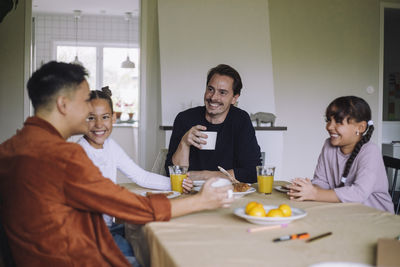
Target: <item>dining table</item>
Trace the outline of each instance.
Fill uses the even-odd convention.
[[[274,181],[274,191],[270,194],[263,194],[256,191],[245,195],[241,194],[235,196],[235,200],[229,208],[222,208],[198,212],[175,218],[165,222],[151,222],[144,225],[126,224],[126,236],[133,246],[136,257],[143,266],[189,266],[193,267],[216,266],[309,266],[332,262],[346,262],[362,264],[373,267],[376,263],[376,250],[378,239],[385,238],[393,239],[400,235],[400,216],[388,212],[382,211],[357,203],[333,203],[310,201],[300,201],[290,200],[285,192],[278,191],[287,181]],[[277,207],[282,204],[287,204],[294,210],[301,210],[304,217],[291,221],[282,227],[253,231],[264,226],[252,223],[234,214],[236,209],[243,208],[252,200],[263,204]],[[279,242],[272,241],[281,237],[296,235],[294,234],[307,233],[312,238],[325,233],[331,233],[322,238],[309,242],[305,239],[291,239]],[[150,190],[138,186],[134,184],[121,184],[132,192],[139,194]],[[257,184],[252,185],[256,190]]]

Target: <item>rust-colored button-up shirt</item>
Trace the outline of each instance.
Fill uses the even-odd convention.
[[[169,220],[171,215],[170,202],[163,196],[157,195],[147,198],[132,193],[103,177],[99,170],[90,160],[80,145],[66,142],[55,128],[47,122],[37,117],[32,117],[27,119],[23,128],[14,136],[0,145],[0,211],[1,221],[6,231],[14,259],[19,266],[130,266],[116,245],[101,215],[105,213],[136,224],[144,224],[148,222]]]

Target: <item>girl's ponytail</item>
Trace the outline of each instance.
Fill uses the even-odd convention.
[[[109,88],[109,86],[105,86],[101,88],[101,91],[106,95],[109,97],[113,96],[112,95],[112,92]]]
[[[112,92],[109,88],[109,86],[104,86],[106,87],[102,87],[101,90],[94,90],[90,92],[90,100],[97,99],[103,99],[107,101],[110,107],[112,114],[113,112],[113,105],[111,95],[112,97]]]
[[[374,130],[373,121],[369,119],[368,123],[368,127],[360,141],[357,143],[349,158],[346,163],[345,168],[342,175],[341,182],[338,187],[342,187],[346,181],[349,172],[352,165],[362,146],[369,141],[371,137]]]

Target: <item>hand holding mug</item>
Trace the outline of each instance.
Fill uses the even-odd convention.
[[[206,209],[213,209],[221,207],[227,208],[234,201],[233,194],[233,187],[229,180],[221,178],[211,178],[206,181],[201,190],[200,193],[201,198],[204,203]],[[228,182],[220,181],[222,180],[226,180]]]
[[[197,126],[194,126],[186,132],[181,141],[182,142],[187,146],[194,146],[200,149],[201,149],[201,145],[204,145],[208,143],[204,139],[207,138],[207,135],[201,131],[205,131],[207,129],[205,126],[199,125],[195,125]]]

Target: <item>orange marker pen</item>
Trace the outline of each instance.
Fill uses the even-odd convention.
[[[305,232],[305,233],[296,234],[283,236],[272,240],[274,241],[272,242],[277,242],[290,240],[297,239],[305,239],[309,238],[309,234]]]

